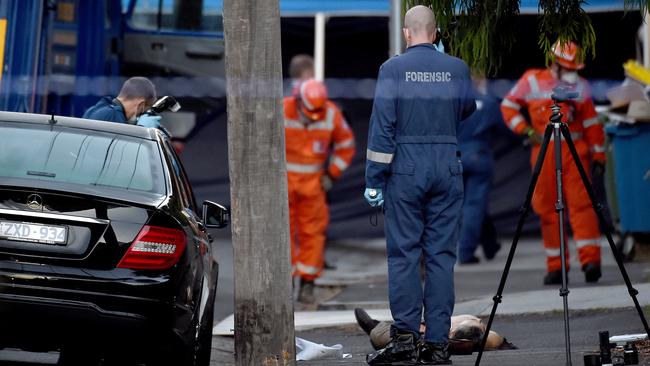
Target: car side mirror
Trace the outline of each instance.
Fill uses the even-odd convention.
[[[223,228],[227,226],[229,222],[230,213],[229,209],[219,204],[215,203],[211,201],[204,201],[202,209],[202,220],[205,226],[209,228]]]

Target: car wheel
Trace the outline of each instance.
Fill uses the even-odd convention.
[[[211,354],[212,344],[212,333],[214,314],[214,307],[213,302],[208,302],[208,307],[209,309],[206,315],[206,319],[205,326],[200,330],[198,338],[198,349],[196,361],[196,366],[206,366],[210,365]]]

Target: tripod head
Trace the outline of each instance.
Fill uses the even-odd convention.
[[[565,86],[559,86],[554,88],[550,98],[553,100],[553,105],[550,107],[553,112],[550,118],[550,123],[561,123],[563,114],[561,112],[561,108],[557,103],[565,103],[571,100],[579,98],[579,93],[570,89]]]
[[[565,86],[559,86],[554,88],[551,97],[555,104],[559,102],[566,102],[570,100],[577,99],[579,96],[579,92],[573,91],[569,88]]]

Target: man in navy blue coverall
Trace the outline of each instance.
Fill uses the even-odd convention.
[[[469,70],[463,61],[437,51],[432,44],[435,38],[436,22],[433,12],[425,6],[415,6],[406,13],[403,30],[408,48],[402,55],[389,59],[380,68],[370,124],[367,155],[365,199],[373,206],[384,205],[387,244],[390,306],[394,321],[391,331],[391,341],[387,347],[367,356],[369,365],[414,364],[449,364],[448,337],[454,302],[453,269],[455,263],[463,194],[462,170],[456,139],[458,123],[468,117],[476,109]],[[427,328],[422,342],[418,342],[423,307]],[[423,255],[426,269],[424,292],[420,278],[420,259]]]
[[[486,82],[483,78],[475,77],[474,82],[479,93],[476,100],[477,110],[466,120],[461,123],[458,130],[459,149],[462,155],[463,165],[464,195],[462,220],[458,253],[458,261],[462,264],[478,263],[479,259],[475,255],[475,251],[481,243],[486,259],[492,259],[500,248],[493,226],[487,214],[494,168],[491,144],[496,135],[497,129],[501,129],[504,124],[500,109],[500,102],[494,97],[487,93]]]
[[[148,79],[144,77],[132,77],[124,82],[119,94],[116,98],[104,97],[96,104],[84,113],[83,118],[111,122],[136,124],[146,127],[152,127],[156,128],[160,126],[160,116],[145,114],[143,113],[152,106],[156,100],[156,92],[154,84]]]

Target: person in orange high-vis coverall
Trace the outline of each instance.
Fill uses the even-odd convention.
[[[304,303],[313,303],[314,280],[321,275],[324,263],[325,234],[329,220],[326,193],[331,187],[333,182],[339,178],[350,164],[355,153],[354,135],[339,109],[328,98],[324,84],[313,79],[302,82],[294,95],[284,99],[284,117],[289,200],[293,274],[301,277],[301,282],[298,300]]]
[[[556,43],[553,48],[554,63],[547,69],[533,69],[526,71],[503,100],[501,107],[505,122],[515,133],[527,136],[532,141],[531,164],[534,166],[540,150],[540,143],[552,112],[550,107],[553,103],[551,97],[554,88],[560,85],[567,85],[579,93],[579,98],[562,104],[563,120],[567,122],[582,164],[588,172],[591,163],[594,163],[594,171],[603,171],[605,162],[603,126],[598,122],[597,114],[590,96],[587,81],[577,76],[577,71],[585,66],[577,61],[579,49],[576,44],[570,42],[561,46]],[[570,222],[586,282],[597,282],[601,275],[600,231],[597,218],[566,143],[562,141],[563,188]],[[545,284],[561,284],[561,272],[560,241],[558,228],[559,222],[555,206],[557,200],[553,142],[552,138],[547,153],[532,200],[533,209],[540,216],[542,234],[547,261],[547,273],[544,279]],[[521,112],[522,108],[527,110],[530,117],[530,125],[526,122]]]

